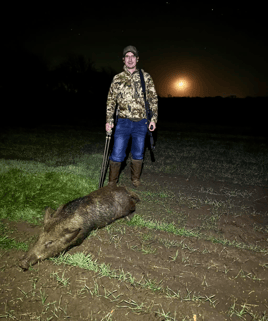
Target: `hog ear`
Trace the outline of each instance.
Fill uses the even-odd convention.
[[[64,204],[62,205],[60,205],[57,209],[53,215],[53,217],[55,217],[60,213],[64,206]]]
[[[72,229],[66,228],[66,230],[65,228],[63,232],[64,234],[64,241],[65,243],[69,243],[76,238],[79,233],[81,230],[80,228],[76,229]]]
[[[51,209],[53,208],[47,207],[45,212],[44,219],[44,225],[45,225],[51,220],[53,215],[55,212],[55,210]]]
[[[60,205],[56,211],[49,207],[47,207],[45,212],[44,219],[44,225],[45,225],[52,221],[55,217],[62,209],[64,206],[65,205],[61,205],[61,207]]]

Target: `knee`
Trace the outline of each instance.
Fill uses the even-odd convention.
[[[112,155],[108,158],[114,162],[120,162],[120,163],[124,161],[125,157],[121,155],[112,154]]]
[[[139,144],[138,144],[134,146],[133,147],[131,151],[132,155],[132,158],[138,160],[143,159],[144,149],[144,143],[142,144],[143,143]]]

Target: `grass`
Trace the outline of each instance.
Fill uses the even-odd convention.
[[[64,276],[65,272],[62,273],[62,276],[59,276],[57,272],[53,272],[52,275],[53,278],[57,278],[56,279],[60,285],[65,286],[67,286],[70,282],[69,283],[69,278],[65,278]]]
[[[134,215],[134,216],[131,221],[127,222],[128,225],[133,226],[145,227],[150,229],[154,229],[163,231],[177,235],[185,236],[190,237],[199,237],[199,235],[191,231],[184,228],[177,228],[174,224],[170,223],[160,222],[152,220],[146,220],[142,218],[142,217],[138,215]]]
[[[208,237],[205,235],[188,230],[184,228],[178,228],[172,223],[167,223],[151,220],[146,220],[139,216],[135,214],[131,221],[125,223],[131,226],[145,227],[151,229],[163,231],[177,235],[188,237],[193,237],[203,239],[215,243],[221,244],[224,246],[231,246],[245,249],[263,253],[268,254],[268,250],[257,246],[248,245],[241,242],[233,241],[228,240],[223,238]]]
[[[43,211],[45,207],[49,206],[54,209],[63,204],[74,199],[88,194],[97,188],[97,183],[96,179],[90,179],[87,177],[80,175],[76,167],[58,168],[54,170],[45,165],[37,167],[34,172],[32,162],[24,162],[23,167],[20,162],[12,161],[13,168],[9,169],[8,162],[1,160],[2,173],[0,173],[0,182],[1,180],[0,195],[1,204],[0,213],[0,217],[15,221],[23,220],[32,223],[40,223],[43,217]]]
[[[133,285],[139,285],[146,288],[150,289],[154,291],[160,291],[161,287],[156,284],[153,280],[148,279],[144,281],[138,281],[128,272],[124,272],[123,270],[119,271],[111,269],[110,266],[104,263],[99,263],[95,260],[92,259],[91,255],[82,253],[81,252],[73,255],[67,253],[56,258],[50,258],[56,264],[65,264],[75,266],[98,273],[99,275],[117,279],[124,282],[127,282]]]
[[[212,306],[216,307],[216,300],[211,300],[216,296],[214,295],[209,297],[205,296],[201,296],[200,294],[193,293],[187,289],[187,294],[184,296],[180,294],[180,291],[176,293],[172,290],[168,288],[165,289],[160,285],[161,281],[158,283],[155,281],[150,279],[140,280],[136,280],[128,271],[127,273],[122,270],[114,270],[110,268],[110,266],[103,263],[99,263],[95,260],[92,259],[91,255],[82,253],[82,252],[71,255],[68,253],[61,255],[57,258],[50,258],[54,263],[58,265],[63,264],[75,266],[88,270],[93,271],[98,274],[102,277],[114,278],[124,282],[130,283],[131,285],[149,289],[155,292],[161,292],[165,294],[168,298],[177,298],[184,301],[194,301],[192,302],[200,301],[204,302],[208,301]],[[98,293],[98,289],[95,287],[95,293]]]
[[[17,242],[14,238],[8,237],[14,232],[9,229],[8,230],[6,226],[4,223],[0,222],[0,248],[8,250],[9,249],[15,249],[25,251],[27,251],[29,247],[28,244],[27,244],[23,242]]]

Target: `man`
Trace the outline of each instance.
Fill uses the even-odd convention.
[[[139,59],[138,50],[133,46],[127,46],[123,51],[124,71],[116,75],[113,79],[107,98],[106,127],[106,131],[109,133],[114,126],[113,116],[115,111],[116,103],[118,103],[118,121],[115,129],[113,150],[110,159],[109,185],[116,185],[119,175],[121,164],[126,156],[126,150],[130,136],[132,136],[132,143],[131,152],[132,156],[131,165],[131,179],[134,186],[137,187],[140,185],[140,176],[143,162],[145,138],[147,133],[147,125],[150,131],[154,131],[156,127],[158,112],[158,100],[157,95],[153,81],[150,75],[142,70],[144,77],[146,92],[146,98],[149,102],[153,115],[149,125],[146,116],[146,112],[144,99],[144,95],[142,89],[139,71],[135,68]]]

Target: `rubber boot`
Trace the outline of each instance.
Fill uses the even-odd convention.
[[[116,185],[118,181],[119,174],[121,166],[121,162],[115,162],[111,160],[110,161],[109,177],[109,181],[108,186],[116,186]]]
[[[139,160],[136,160],[132,159],[131,164],[131,178],[132,184],[136,187],[140,186],[141,185],[140,180],[141,171],[143,162],[143,159]]]

